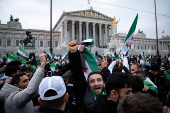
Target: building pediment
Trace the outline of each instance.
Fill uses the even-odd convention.
[[[90,17],[104,19],[108,20],[113,21],[114,19],[108,16],[96,11],[92,9],[88,10],[84,10],[78,11],[67,12],[64,12],[65,15],[69,15],[78,16]]]

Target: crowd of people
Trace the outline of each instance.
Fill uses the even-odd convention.
[[[24,65],[19,61],[4,62],[0,62],[0,111],[6,113],[170,113],[170,57],[164,57],[163,61],[160,56],[144,59],[140,55],[128,56],[124,56],[121,58],[107,56],[101,56],[97,53],[94,65],[98,66],[98,71],[91,71],[86,78],[84,74],[84,70],[87,58],[84,53],[85,45],[79,45],[76,39],[68,44],[68,59],[62,59],[62,55],[57,55],[57,59],[49,59],[47,53],[39,51],[39,53],[30,53],[28,62]]]

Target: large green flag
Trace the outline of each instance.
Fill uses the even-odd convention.
[[[129,46],[130,46],[133,39],[133,35],[134,36],[137,23],[138,17],[138,13],[137,16],[135,18],[133,23],[132,24],[130,29],[124,42],[122,46],[121,50],[124,55],[128,52],[129,48]]]

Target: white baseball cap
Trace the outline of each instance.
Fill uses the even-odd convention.
[[[51,77],[45,77],[41,82],[39,86],[39,94],[41,99],[44,100],[52,100],[62,97],[66,92],[66,87],[62,77],[58,76],[53,76]],[[57,95],[48,97],[44,97],[44,95],[48,90],[52,90],[56,91]]]

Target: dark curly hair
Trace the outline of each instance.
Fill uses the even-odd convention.
[[[110,92],[113,90],[117,91],[118,93],[120,89],[123,88],[127,87],[131,87],[131,83],[129,75],[127,73],[119,72],[115,72],[111,74],[113,75],[108,77],[107,78],[106,85],[105,85],[107,97],[111,96],[110,95]]]

